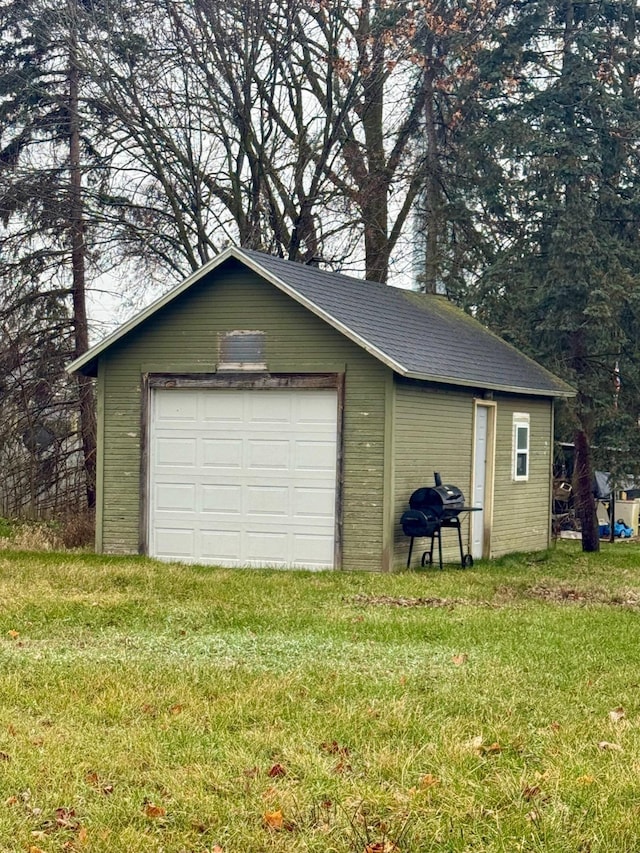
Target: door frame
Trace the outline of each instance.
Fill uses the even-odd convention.
[[[482,558],[487,559],[491,557],[491,538],[493,523],[494,490],[495,484],[495,458],[496,436],[497,402],[487,399],[475,399],[474,400],[473,417],[471,471],[471,496],[475,495],[475,469],[477,446],[477,434],[478,408],[486,408],[487,420],[485,482],[482,517],[483,521],[483,537]],[[469,550],[472,554],[473,546],[473,523],[469,524]]]
[[[284,389],[335,389],[337,398],[336,441],[335,523],[334,530],[334,570],[342,569],[343,525],[343,446],[345,373],[274,374],[264,373],[236,373],[223,376],[219,374],[189,374],[143,373],[141,379],[141,446],[139,521],[139,553],[147,556],[149,552],[150,499],[150,481],[151,477],[150,456],[152,393],[154,389],[218,389],[261,390],[266,391]]]

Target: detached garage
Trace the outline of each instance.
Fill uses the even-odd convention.
[[[554,399],[572,394],[569,386],[489,332],[444,299],[359,280],[252,251],[233,248],[226,251],[69,366],[97,378],[98,416],[97,550],[115,553],[142,552],[161,559],[230,566],[264,566],[388,570],[405,565],[408,545],[398,521],[414,488],[432,483],[434,470],[463,489],[469,501],[482,508],[464,530],[474,558],[548,547],[550,534],[550,490]],[[456,559],[457,542],[448,551]]]

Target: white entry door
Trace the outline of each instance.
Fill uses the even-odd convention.
[[[337,446],[337,392],[333,389],[224,390],[214,389],[153,389],[152,394],[149,445],[149,554],[157,558],[229,566],[270,566],[323,568],[334,567]]]
[[[487,481],[487,471],[489,455],[489,407],[477,404],[475,412],[473,491],[472,507],[480,507],[481,511],[471,512],[471,551],[473,559],[481,559],[484,555],[485,538]]]

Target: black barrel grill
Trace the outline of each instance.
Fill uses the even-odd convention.
[[[462,568],[473,566],[473,559],[470,553],[464,554],[461,529],[460,514],[479,510],[479,508],[465,506],[463,492],[455,485],[442,484],[441,476],[437,471],[434,475],[435,483],[434,487],[421,487],[412,493],[409,503],[410,508],[402,514],[401,521],[403,532],[411,538],[406,568],[410,567],[414,538],[430,538],[430,548],[422,554],[421,565],[432,564],[435,541],[437,538],[438,546],[439,568],[443,568],[441,531],[443,527],[457,528],[460,553],[460,561]]]

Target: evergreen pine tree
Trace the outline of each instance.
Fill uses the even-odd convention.
[[[640,412],[640,353],[637,328],[640,317],[640,176],[638,170],[640,111],[638,99],[638,37],[634,2],[596,3],[545,0],[524,5],[506,34],[502,56],[518,56],[517,66],[511,68],[513,90],[508,100],[497,105],[491,137],[498,158],[504,163],[501,191],[504,214],[503,248],[483,279],[477,298],[483,318],[573,384],[577,393],[558,422],[575,444],[574,484],[584,550],[598,550],[599,544],[592,489],[594,463],[611,470],[615,476],[640,469],[638,416]]]

